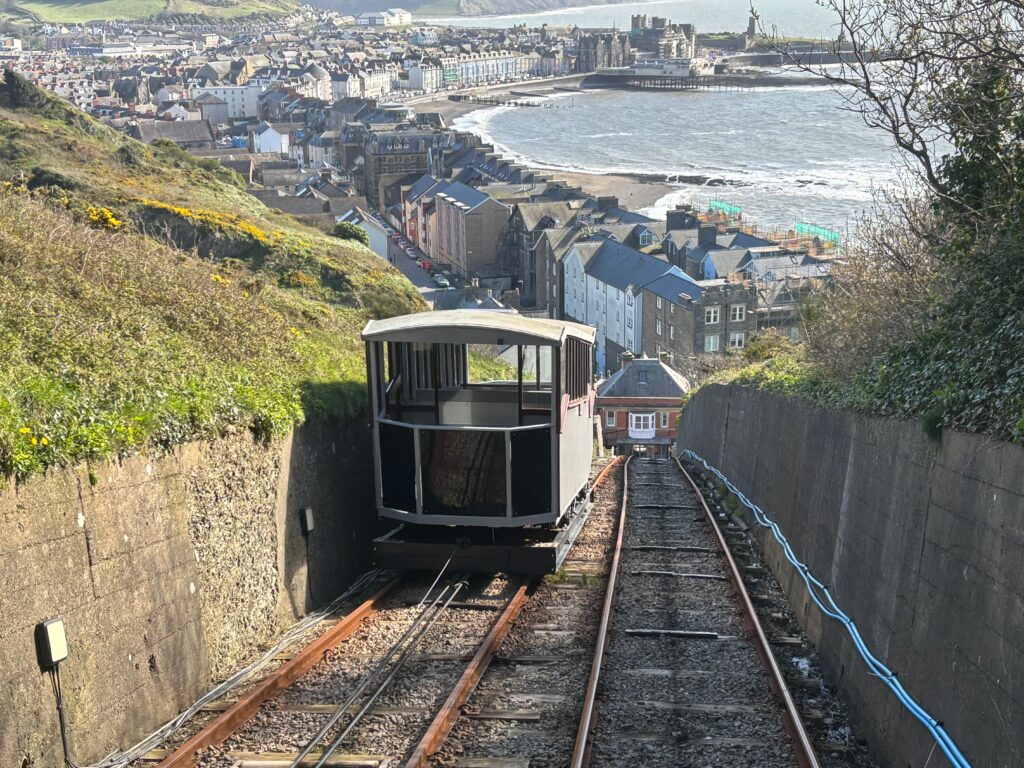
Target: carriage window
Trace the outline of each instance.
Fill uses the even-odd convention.
[[[468,383],[475,384],[516,383],[518,375],[518,357],[517,346],[501,346],[477,344],[469,344],[468,349]]]
[[[522,379],[525,389],[550,389],[552,381],[552,364],[553,356],[551,346],[524,345],[521,347],[522,353]]]
[[[565,392],[569,394],[570,401],[576,401],[588,397],[593,373],[592,346],[578,339],[570,338],[566,341],[565,354]]]

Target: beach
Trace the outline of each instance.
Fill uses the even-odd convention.
[[[652,207],[669,194],[678,190],[679,186],[670,184],[640,175],[598,174],[537,168],[553,180],[565,180],[568,184],[578,186],[591,196],[616,196],[624,207],[634,210]],[[453,101],[443,95],[432,99],[416,100],[408,102],[420,113],[439,113],[449,127],[459,118],[490,107],[472,103]],[[540,83],[531,85],[517,84],[506,89],[491,91],[488,95],[497,95],[508,90],[527,91],[536,91],[538,96],[554,93],[549,85]]]

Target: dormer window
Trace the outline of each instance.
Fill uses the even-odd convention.
[[[642,247],[644,247],[652,245],[654,238],[652,233],[648,230],[643,230],[639,236],[639,242]]]

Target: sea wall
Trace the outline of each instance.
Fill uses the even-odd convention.
[[[368,541],[379,528],[374,515],[367,432],[363,426],[319,424],[299,427],[286,438],[267,445],[242,432],[213,442],[192,443],[170,453],[77,467],[0,490],[0,694],[0,766],[56,768],[63,763],[53,693],[36,663],[32,629],[37,622],[59,615],[65,622],[71,654],[61,669],[74,759],[85,763],[132,744],[187,705],[262,643],[319,602],[331,599],[368,564]],[[314,509],[315,528],[307,544],[297,514],[306,506]]]
[[[946,431],[940,441],[929,440],[917,423],[833,412],[771,394],[734,386],[710,386],[701,389],[685,407],[678,434],[679,449],[693,449],[723,473],[782,527],[797,556],[832,590],[840,606],[851,615],[874,654],[896,671],[905,688],[946,727],[973,765],[994,768],[1024,765],[1024,449],[984,437]],[[867,674],[845,631],[811,604],[804,586],[765,529],[756,529],[762,551],[819,651],[830,683],[839,689],[882,766],[925,766],[934,745],[929,735],[878,679]],[[930,765],[948,764],[937,749]]]

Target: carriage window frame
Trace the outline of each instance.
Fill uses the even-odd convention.
[[[570,405],[578,404],[589,399],[593,372],[593,364],[592,345],[574,337],[568,337],[565,342],[564,348],[563,381],[564,393],[568,395]]]

